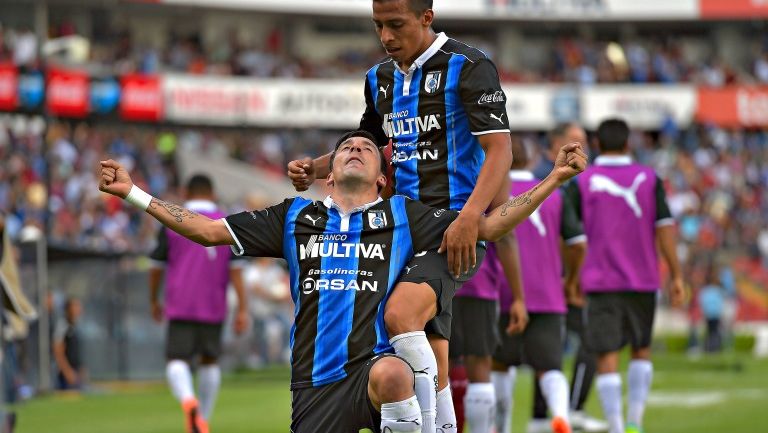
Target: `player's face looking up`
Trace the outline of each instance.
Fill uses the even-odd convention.
[[[432,10],[428,8],[419,11],[413,9],[425,2],[417,0],[373,0],[373,20],[377,34],[388,55],[403,68],[409,67],[411,63],[429,47],[433,40],[431,26],[434,15]]]
[[[378,147],[370,140],[364,137],[354,136],[341,143],[333,154],[331,162],[331,172],[328,179],[329,184],[339,185],[344,184],[376,185],[379,190],[387,183],[382,170],[382,154]]]

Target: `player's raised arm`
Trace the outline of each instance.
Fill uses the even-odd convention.
[[[225,245],[231,245],[236,243],[222,220],[214,220],[178,205],[166,202],[153,197],[134,185],[128,173],[118,162],[111,160],[100,161],[101,167],[99,189],[104,192],[117,196],[144,210],[168,228],[191,240],[204,246]]]
[[[586,168],[587,158],[579,143],[571,143],[562,147],[558,155],[552,172],[541,182],[528,191],[512,198],[502,205],[496,208],[483,218],[480,222],[478,234],[480,239],[494,241],[500,238],[532,214],[551,193],[569,179],[582,172]]]

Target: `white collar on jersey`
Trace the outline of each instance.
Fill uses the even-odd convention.
[[[595,165],[610,166],[621,166],[628,165],[632,164],[632,160],[631,156],[627,155],[601,155],[596,158],[594,162]]]
[[[535,180],[535,176],[531,171],[527,170],[510,170],[509,175],[510,180],[515,181],[530,181]]]
[[[337,210],[341,216],[349,215],[356,212],[360,212],[364,211],[377,204],[384,200],[380,197],[379,197],[374,201],[351,209],[348,213],[344,213],[340,207],[333,200],[329,194],[323,201],[323,203],[328,209],[333,208]]]
[[[398,69],[406,75],[411,73],[418,68],[419,68],[438,52],[443,45],[449,40],[448,36],[444,32],[438,33],[436,39],[425,52],[420,55],[411,65],[407,71],[403,71],[397,64],[397,62],[393,62]]]
[[[190,200],[185,203],[184,207],[190,210],[198,212],[213,212],[218,209],[216,204],[209,200],[205,200],[197,199],[195,200]]]

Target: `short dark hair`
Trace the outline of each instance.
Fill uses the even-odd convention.
[[[629,136],[629,126],[623,119],[617,118],[612,118],[603,121],[598,127],[597,132],[598,146],[601,152],[612,151],[622,151],[626,149]]]
[[[213,193],[213,184],[211,179],[207,175],[198,173],[192,176],[188,181],[186,186],[187,190],[187,194],[191,196],[212,195]]]
[[[405,0],[407,3],[410,10],[415,14],[419,16],[427,10],[433,8],[433,0]],[[375,2],[398,1],[396,0],[372,0]]]
[[[524,169],[528,164],[529,160],[526,147],[522,140],[517,135],[511,135],[511,146],[513,159],[511,169]]]
[[[574,122],[561,122],[556,125],[550,132],[548,135],[549,140],[552,141],[556,138],[564,136],[568,130],[572,127],[580,126]]]
[[[386,175],[387,171],[387,162],[384,154],[381,148],[376,145],[376,139],[370,132],[363,130],[354,130],[346,133],[340,137],[335,146],[333,151],[330,156],[329,163],[329,170],[333,171],[333,164],[337,151],[342,144],[352,138],[361,137],[369,140],[377,147],[380,159],[380,167],[381,173]]]

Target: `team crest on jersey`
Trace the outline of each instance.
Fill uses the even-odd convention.
[[[387,224],[387,220],[386,213],[382,210],[373,210],[368,212],[368,219],[369,225],[371,229],[379,229],[385,227]]]
[[[424,86],[424,90],[429,94],[436,93],[439,88],[441,79],[442,71],[432,71],[427,73]]]

